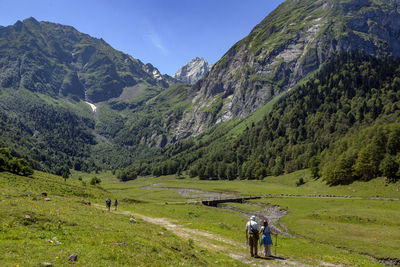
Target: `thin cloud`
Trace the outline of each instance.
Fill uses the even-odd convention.
[[[160,36],[157,31],[156,31],[152,25],[149,20],[148,21],[146,18],[145,23],[147,27],[148,34],[146,34],[146,39],[148,39],[154,47],[158,49],[162,55],[166,56],[169,55],[169,51],[163,43]]]
[[[153,32],[147,35],[147,36],[149,40],[150,40],[154,47],[155,46],[164,56],[168,55],[169,53],[168,49],[164,46],[160,37],[157,32]]]

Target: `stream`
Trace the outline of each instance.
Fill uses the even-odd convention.
[[[249,211],[245,209],[241,209],[228,203],[218,204],[216,208],[227,209],[231,210],[241,214],[247,219],[254,214],[257,218],[257,221],[262,225],[263,220],[268,220],[269,224],[273,231],[277,232],[282,235],[289,236],[288,229],[284,224],[279,222],[279,219],[288,214],[287,210],[283,209],[278,205],[256,203],[252,202],[245,202],[241,205],[248,205],[256,208],[256,211]],[[181,196],[191,198],[198,201],[204,201],[219,200],[228,199],[243,198],[243,196],[231,193],[232,194],[226,193],[210,192],[198,189],[185,188],[173,187],[157,187],[161,184],[151,184],[147,186],[141,188],[147,190],[155,189],[172,190],[178,191]],[[277,226],[279,223],[279,229]]]
[[[91,108],[94,113],[96,112],[97,107],[93,104],[89,102],[85,101],[85,103],[87,103]]]

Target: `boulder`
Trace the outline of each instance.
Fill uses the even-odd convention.
[[[69,261],[77,261],[77,254],[73,254],[69,256]]]

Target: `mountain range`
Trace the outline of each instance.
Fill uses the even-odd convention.
[[[397,60],[400,56],[400,9],[398,0],[287,0],[255,27],[248,36],[233,45],[212,68],[204,59],[196,58],[183,67],[172,77],[162,74],[153,66],[114,49],[104,41],[79,32],[72,27],[48,22],[39,22],[31,18],[0,29],[0,123],[2,127],[0,146],[10,147],[15,156],[24,157],[36,168],[60,174],[71,168],[87,171],[103,169],[118,169],[128,167],[141,175],[178,173],[185,170],[203,178],[222,179],[239,177],[252,179],[308,167],[311,162],[318,162],[317,177],[330,155],[335,154],[333,146],[345,138],[352,139],[351,132],[368,131],[366,127],[379,123],[398,123],[397,107],[398,77]],[[374,166],[390,155],[398,166],[397,150],[383,151]],[[384,126],[387,136],[396,131],[396,126]],[[379,82],[364,83],[374,76],[380,78]],[[378,168],[373,175],[383,174],[383,170]],[[356,172],[353,179],[359,179],[362,175]],[[325,130],[317,131],[315,125],[319,125]],[[385,67],[383,74],[376,66]],[[87,103],[95,105],[93,111]]]
[[[34,92],[43,93],[52,96],[74,96],[95,103],[120,96],[125,88],[133,87],[141,83],[160,86],[165,88],[175,81],[170,77],[162,74],[150,64],[144,64],[140,61],[128,55],[115,50],[102,39],[97,39],[81,33],[71,27],[48,22],[39,22],[32,17],[22,21],[18,21],[14,25],[0,28],[1,57],[0,62],[1,69],[0,84],[3,88],[24,88]]]

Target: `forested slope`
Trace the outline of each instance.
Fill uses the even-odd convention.
[[[190,174],[205,179],[260,179],[269,174],[277,174],[308,168],[311,158],[318,155],[347,134],[356,134],[361,130],[371,125],[382,125],[399,122],[400,96],[400,74],[399,61],[391,58],[379,58],[354,52],[343,54],[334,58],[306,82],[291,91],[277,102],[270,113],[259,122],[246,129],[239,137],[230,142],[220,142],[202,143],[193,141],[179,144],[164,153],[169,157],[170,166],[174,162],[176,169],[190,169]],[[370,178],[382,174],[382,170],[371,174]],[[314,166],[319,167],[319,159],[314,159]],[[176,148],[185,144],[188,146],[184,150]],[[163,167],[167,173],[175,169]],[[360,175],[354,175],[353,179],[361,179]],[[159,164],[154,164],[156,171]],[[390,129],[387,135],[392,134]],[[397,129],[392,131],[397,134]]]
[[[51,100],[45,96],[39,97],[31,93],[24,90],[16,91],[4,90],[0,96],[0,123],[1,127],[0,136],[0,147],[9,147],[15,154],[27,158],[34,168],[42,170],[50,171],[54,173],[61,174],[71,168],[88,171],[94,169],[94,163],[89,160],[92,145],[96,144],[96,139],[93,133],[95,122],[86,104],[80,109],[79,103],[75,103],[75,110]],[[87,112],[85,115],[85,107]]]

